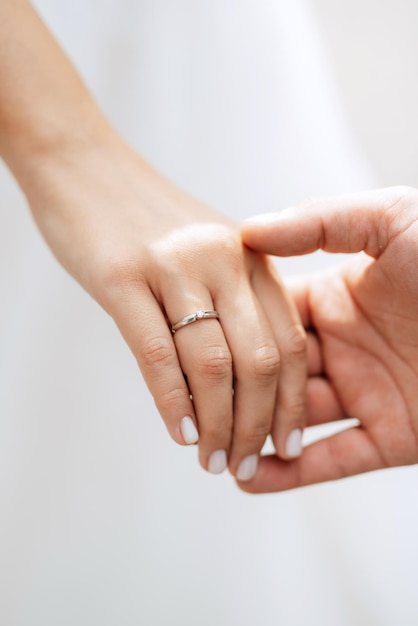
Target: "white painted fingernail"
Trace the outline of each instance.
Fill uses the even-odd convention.
[[[258,454],[254,454],[249,456],[248,456],[242,460],[238,467],[236,478],[241,481],[247,481],[253,478],[257,472],[258,462]]]
[[[302,451],[302,429],[294,429],[289,435],[286,442],[286,456],[294,458],[299,457]]]
[[[184,440],[186,444],[196,444],[199,438],[199,434],[195,425],[193,421],[190,416],[186,416],[181,419],[180,425],[180,429]]]
[[[208,471],[213,474],[220,474],[226,469],[227,465],[227,458],[225,450],[218,450],[211,454],[208,465]]]

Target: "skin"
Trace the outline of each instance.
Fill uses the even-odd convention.
[[[320,248],[332,252],[356,253],[350,262],[336,269],[301,278],[289,286],[294,297],[308,334],[308,426],[353,417],[360,419],[360,426],[319,441],[306,448],[299,459],[286,464],[275,456],[263,457],[255,478],[240,488],[251,493],[274,492],[355,475],[359,473],[418,463],[418,191],[408,188],[391,188],[372,192],[314,201],[245,224],[242,229],[243,240],[254,250],[281,256],[308,254]]]
[[[0,1],[0,152],[25,193],[35,219],[47,243],[63,266],[93,297],[112,316],[135,357],[172,438],[179,444],[186,444],[181,428],[182,419],[188,415],[199,432],[199,463],[209,470],[213,453],[223,451],[233,475],[248,456],[256,461],[267,434],[272,432],[277,452],[283,459],[290,458],[285,445],[290,432],[304,427],[306,416],[306,340],[298,312],[265,257],[243,247],[236,224],[184,193],[154,170],[116,134],[98,108],[75,71],[30,4],[24,0]],[[189,314],[202,309],[217,309],[221,320],[203,320],[181,329],[173,336],[170,326]],[[223,470],[222,461],[215,470]]]

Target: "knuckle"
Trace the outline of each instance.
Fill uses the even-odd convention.
[[[224,412],[221,414],[212,415],[210,419],[201,419],[199,421],[201,433],[207,445],[214,445],[218,448],[229,448],[233,424],[233,417],[231,412]]]
[[[215,380],[221,380],[232,376],[232,357],[228,349],[222,346],[211,346],[206,348],[201,354],[196,368],[198,375]]]
[[[98,258],[95,263],[97,269],[91,285],[94,296],[106,310],[112,310],[113,305],[132,291],[137,289],[144,281],[144,277],[139,263],[135,259],[115,257],[107,258]]]
[[[211,261],[208,265],[211,271],[222,266],[223,271],[236,268],[242,269],[244,263],[243,258],[242,246],[239,236],[228,226],[209,222],[202,224],[193,224],[176,231],[175,236],[164,240],[164,247],[154,245],[154,252],[160,266],[162,262],[168,270],[174,264],[178,267],[187,267],[187,273],[193,274],[190,268],[190,261],[199,260],[199,265],[204,266],[206,258]]]
[[[244,267],[244,259],[242,245],[237,235],[228,227],[220,225],[208,225],[206,229],[205,238],[203,245],[204,250],[212,262],[212,267],[215,271],[220,268],[223,273],[225,273],[225,268],[233,275],[241,273]]]
[[[255,380],[269,380],[277,377],[280,369],[280,356],[277,348],[273,345],[264,345],[256,350],[253,357],[253,372]]]
[[[139,361],[146,367],[164,366],[171,365],[174,363],[173,343],[168,339],[164,337],[155,337],[144,342],[139,348]]]
[[[162,392],[155,398],[155,402],[160,411],[164,413],[171,413],[176,410],[179,404],[183,404],[188,400],[188,396],[187,392],[184,388],[176,387]]]
[[[296,427],[305,422],[305,418],[307,410],[307,404],[306,399],[301,393],[294,398],[288,401],[285,413],[291,417],[292,421]]]
[[[207,225],[205,229],[205,233],[206,247],[220,249],[227,255],[229,254],[234,255],[238,249],[237,244],[237,236],[229,227],[217,224]]]
[[[224,441],[229,439],[231,433],[232,427],[232,421],[226,418],[221,418],[223,419],[217,420],[213,419],[206,423],[201,425],[201,429],[204,436],[208,441]]]
[[[245,443],[246,449],[253,450],[251,449],[257,450],[262,447],[263,444],[270,431],[271,427],[271,420],[266,419],[260,423],[252,424],[251,427],[247,427],[238,433],[234,440],[238,438]]]
[[[229,263],[235,268],[241,268],[243,263],[242,249],[237,244],[236,236],[235,238],[231,233],[221,238],[219,242],[220,247],[224,255],[228,260]]]
[[[286,334],[286,340],[282,350],[284,356],[289,359],[298,359],[306,357],[307,345],[306,332],[301,324],[293,324],[288,330]]]

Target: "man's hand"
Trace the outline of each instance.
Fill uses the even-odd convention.
[[[278,491],[390,467],[418,463],[418,191],[408,188],[392,188],[377,191],[310,202],[275,215],[261,216],[245,223],[242,230],[243,241],[254,250],[281,256],[302,255],[321,249],[331,252],[359,253],[349,263],[338,269],[304,277],[289,285],[308,332],[309,373],[308,392],[308,426],[351,417],[359,418],[360,427],[348,430],[306,447],[300,459],[285,463],[275,456],[264,457],[253,480],[239,485],[245,490],[254,493]]]

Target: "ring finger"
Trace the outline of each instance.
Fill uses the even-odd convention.
[[[192,322],[187,323],[187,318],[197,312],[214,309],[212,299],[206,288],[195,284],[192,289],[188,286],[181,289],[175,288],[176,294],[167,293],[163,303],[168,317],[175,327],[180,322],[185,323],[174,333],[174,340],[182,370],[186,377],[192,397],[199,434],[199,458],[201,465],[211,473],[220,473],[226,469],[232,433],[233,419],[233,384],[232,357],[220,323],[215,319],[199,317]],[[194,295],[185,295],[179,303],[178,293]]]

